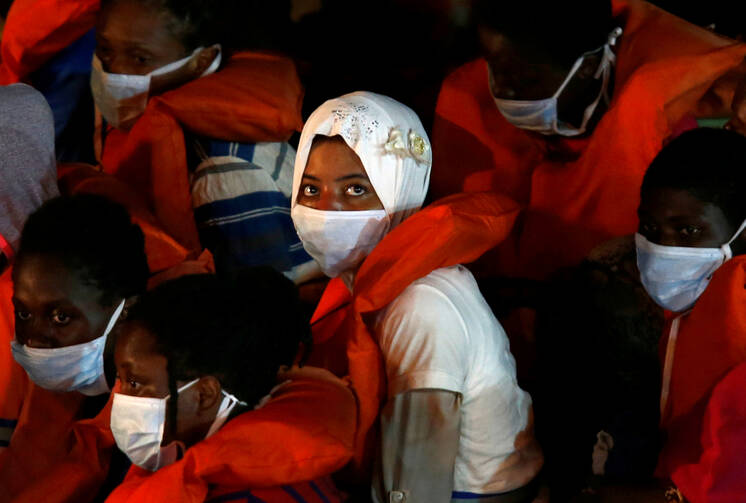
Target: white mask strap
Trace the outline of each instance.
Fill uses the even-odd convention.
[[[193,385],[201,379],[202,378],[195,378],[195,379],[177,389],[177,394],[179,394]],[[171,396],[170,394],[165,397],[164,396],[164,400],[168,400]]]
[[[721,247],[721,251],[722,250],[726,256],[726,260],[730,260],[732,257],[732,251],[730,246],[741,234],[746,228],[746,220],[744,220],[735,233],[728,242]]]
[[[120,316],[124,309],[126,300],[123,299],[115,310],[107,325],[107,326],[102,336],[105,337],[109,334],[119,319]]]

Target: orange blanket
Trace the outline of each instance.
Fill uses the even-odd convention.
[[[314,350],[311,357],[313,364],[327,368],[338,375],[349,375],[359,400],[359,416],[355,460],[356,475],[364,476],[369,467],[368,463],[375,448],[374,424],[386,395],[385,376],[382,357],[375,338],[368,330],[364,321],[366,317],[389,304],[411,283],[437,269],[474,261],[486,251],[502,241],[510,232],[518,212],[518,205],[505,197],[489,193],[455,195],[430,205],[406,220],[385,237],[366,259],[356,275],[353,298],[340,279],[331,280],[313,317]]]
[[[201,249],[193,214],[187,164],[187,154],[183,129],[199,135],[230,141],[255,143],[285,141],[303,126],[300,111],[303,92],[293,61],[283,57],[269,54],[242,52],[234,55],[221,70],[214,74],[198,79],[150,100],[146,110],[130,131],[110,129],[104,132],[100,159],[103,171],[112,174],[132,187],[146,199],[161,226],[189,251]]]
[[[94,26],[100,0],[14,0],[9,11],[0,42],[0,85],[6,85],[22,81],[30,74],[39,68],[56,54],[80,38]]]
[[[719,269],[691,312],[682,318],[675,347],[668,403],[662,417],[662,426],[668,436],[658,467],[660,474],[671,477],[675,483],[689,490],[696,488],[694,495],[685,494],[692,501],[727,501],[707,497],[709,490],[716,494],[746,480],[742,458],[727,457],[729,447],[708,439],[712,434],[712,428],[719,428],[713,418],[705,420],[706,414],[724,414],[725,412],[706,412],[707,408],[723,409],[722,399],[713,395],[713,391],[731,370],[746,360],[746,256],[737,256]],[[719,433],[732,434],[743,443],[746,438],[746,416],[737,416],[743,408],[737,403],[740,395],[735,394],[730,412],[728,428]],[[731,478],[734,470],[741,468],[741,479]],[[665,353],[668,336],[662,339],[661,353]],[[713,457],[721,449],[722,455]],[[706,496],[694,498],[697,494]]]
[[[483,266],[482,273],[541,279],[563,266],[577,264],[595,246],[610,238],[634,232],[637,224],[636,211],[639,200],[639,189],[645,170],[678,123],[700,106],[700,102],[717,79],[740,63],[746,53],[746,46],[729,41],[687,23],[639,0],[614,0],[614,13],[625,32],[618,47],[614,94],[609,109],[590,136],[585,138],[543,138],[512,126],[501,115],[495,105],[488,86],[486,61],[480,60],[464,65],[445,80],[440,93],[433,130],[434,160],[430,193],[437,198],[456,191],[494,191],[506,194],[526,207],[511,237]]]

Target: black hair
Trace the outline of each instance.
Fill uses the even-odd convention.
[[[291,281],[269,267],[248,268],[231,278],[205,274],[185,276],[165,283],[142,296],[131,310],[125,324],[138,324],[150,332],[155,339],[155,349],[167,359],[170,394],[175,403],[171,410],[171,426],[175,428],[178,396],[176,381],[189,381],[207,375],[215,376],[226,390],[252,407],[276,385],[277,372],[282,365],[292,365],[298,356],[301,346],[308,352],[311,345],[310,326],[303,314],[297,289]]]
[[[605,43],[613,25],[611,0],[576,0],[562,1],[530,0],[507,1],[499,0],[476,0],[474,8],[475,20],[477,24],[507,36],[511,42],[541,57],[544,63],[555,62],[565,65],[571,65],[581,54],[599,48]]]
[[[57,197],[46,202],[28,218],[22,232],[16,261],[20,263],[26,256],[43,255],[59,260],[63,266],[77,273],[83,280],[101,291],[101,302],[105,305],[110,305],[119,300],[137,295],[145,290],[149,274],[147,259],[144,248],[144,236],[139,226],[133,223],[128,212],[123,206],[97,195],[82,194]]]
[[[738,227],[746,218],[746,137],[728,130],[707,128],[699,128],[684,133],[665,146],[654,159],[644,177],[641,189],[641,197],[645,198],[650,191],[662,188],[669,188],[685,190],[703,202],[710,203],[720,208],[731,225]]]
[[[187,50],[191,51],[201,46],[206,47],[215,44],[221,44],[225,50],[254,49],[263,49],[272,48],[279,43],[286,23],[289,25],[290,1],[284,0],[135,0],[148,7],[171,14],[172,20],[169,28],[175,37],[179,39]],[[119,0],[102,0],[102,8]]]

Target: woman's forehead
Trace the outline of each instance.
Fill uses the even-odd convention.
[[[84,277],[83,272],[71,270],[59,259],[46,255],[37,254],[33,255],[20,257],[13,269],[14,295],[18,300],[43,304],[67,302],[83,306],[100,306],[100,302],[103,292]]]

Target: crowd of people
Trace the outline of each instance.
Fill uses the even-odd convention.
[[[429,10],[413,0],[389,0],[370,19],[389,23],[389,33],[367,33],[364,8],[329,0],[299,22],[310,2],[223,0],[14,0],[0,26],[0,435],[0,503],[269,502],[481,503],[618,502],[738,503],[746,501],[746,45],[731,18],[701,16],[701,27],[643,0],[495,1],[440,0],[429,6],[456,18],[449,61],[468,53],[445,78],[432,105],[425,64],[438,56],[401,34],[414,19],[399,14]],[[383,51],[365,64],[371,86],[344,71],[361,46]],[[473,60],[463,41],[469,29],[482,54]]]

